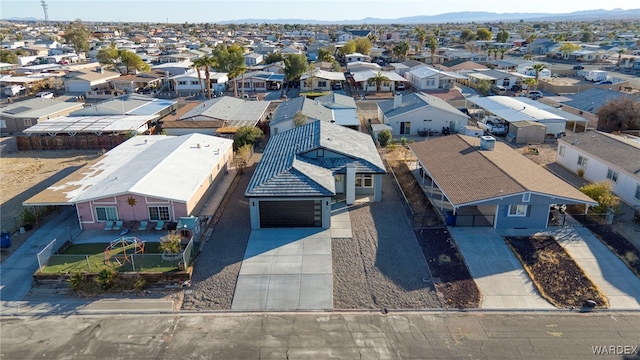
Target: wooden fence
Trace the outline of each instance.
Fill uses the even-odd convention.
[[[79,134],[74,136],[16,136],[16,141],[18,150],[83,150],[110,150],[127,140],[130,136],[126,135],[106,135],[84,134]]]

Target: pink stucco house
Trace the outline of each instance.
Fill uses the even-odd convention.
[[[201,134],[191,134],[180,136],[170,136],[158,135],[133,137],[77,171],[24,202],[24,206],[75,205],[81,229],[102,229],[107,221],[121,220],[126,221],[178,221],[179,217],[197,216],[219,181],[227,172],[227,166],[233,157],[232,140]]]

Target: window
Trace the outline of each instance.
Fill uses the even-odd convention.
[[[613,182],[617,182],[619,174],[618,172],[611,169],[608,169],[606,178],[609,179]]]
[[[531,197],[531,193],[524,193],[522,199],[523,202],[530,202]]]
[[[435,79],[427,79],[426,82],[426,86],[434,86],[435,84]]]
[[[564,157],[565,153],[565,146],[561,146],[563,145],[559,146],[559,148],[558,152],[559,156]]]
[[[579,155],[577,164],[583,167],[584,168],[586,168],[588,163],[588,159],[584,157],[580,156]]]
[[[327,86],[327,82],[325,81],[318,81],[318,85],[316,86],[321,87],[325,87]]]
[[[115,207],[110,206],[108,207],[97,207],[95,208],[96,212],[96,218],[98,222],[113,221],[118,220],[117,208]]]
[[[149,212],[149,219],[153,221],[163,220],[164,221],[168,221],[170,220],[169,211],[169,207],[164,206],[160,206],[158,207],[150,207],[148,208]]]
[[[24,126],[32,126],[32,120],[30,119],[23,119]]]
[[[181,80],[182,81],[178,81],[178,85],[187,85],[187,81]]]
[[[373,187],[373,175],[369,174],[363,174],[359,175],[356,175],[355,184],[356,187],[369,188]]]
[[[409,122],[401,122],[400,125],[400,134],[411,134],[411,123]]]
[[[510,205],[509,207],[509,211],[508,216],[511,217],[523,217],[527,216],[528,205],[520,204],[516,204],[518,205]]]
[[[191,81],[191,85],[198,85],[201,83],[198,81]]]

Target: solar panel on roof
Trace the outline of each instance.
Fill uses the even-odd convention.
[[[4,111],[5,113],[14,115],[17,114],[27,111],[31,110],[31,108],[23,106],[21,106],[19,107]]]

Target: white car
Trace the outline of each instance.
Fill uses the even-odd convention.
[[[50,92],[40,92],[36,94],[36,97],[41,98],[45,98],[50,99],[54,97],[54,94]]]

